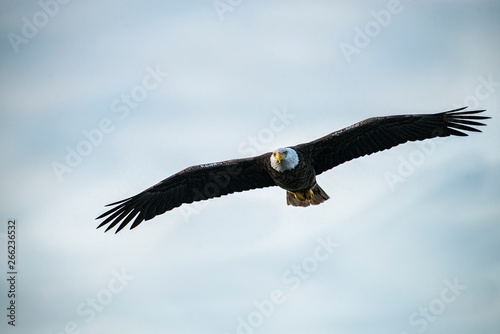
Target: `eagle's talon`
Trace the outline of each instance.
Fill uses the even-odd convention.
[[[314,193],[312,189],[308,189],[305,193],[305,197],[307,200],[311,200],[314,196]]]
[[[294,194],[296,199],[300,201],[305,201],[306,199],[306,195],[305,197],[304,193],[299,192],[295,192]]]

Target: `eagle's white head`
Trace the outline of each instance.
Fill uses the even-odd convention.
[[[271,167],[277,171],[282,172],[293,169],[297,166],[299,162],[299,158],[297,152],[291,148],[278,148],[271,153],[270,159]]]

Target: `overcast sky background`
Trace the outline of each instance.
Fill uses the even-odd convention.
[[[73,1],[58,5],[44,1],[0,2],[0,116],[1,222],[1,331],[9,333],[436,333],[498,333],[500,329],[500,61],[500,3],[496,1],[324,1],[227,1],[217,12],[212,1]],[[319,206],[305,209],[286,206],[284,190],[275,188],[247,192],[176,209],[117,235],[95,229],[104,205],[133,195],[188,166],[246,156],[306,142],[372,116],[443,111],[466,105],[486,109],[492,118],[481,134],[426,142],[426,146],[411,143],[347,163],[319,176],[317,181],[332,199]],[[17,327],[6,325],[6,225],[9,218],[17,221]],[[85,136],[93,133],[93,144]]]

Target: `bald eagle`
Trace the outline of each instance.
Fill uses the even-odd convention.
[[[336,166],[353,159],[388,149],[403,143],[437,137],[456,136],[468,136],[463,131],[482,132],[471,126],[485,126],[477,120],[484,120],[491,117],[476,115],[486,110],[463,111],[466,107],[433,114],[400,115],[370,118],[310,142],[290,147],[279,148],[273,151],[255,157],[191,166],[169,177],[136,195],[108,205],[115,206],[95,219],[106,218],[97,228],[108,225],[106,232],[121,222],[116,232],[122,229],[135,218],[130,229],[137,227],[142,221],[151,219],[183,204],[210,199],[237,192],[273,186],[278,186],[286,190],[286,200],[288,205],[304,207],[321,204],[330,197],[316,182],[316,176]]]

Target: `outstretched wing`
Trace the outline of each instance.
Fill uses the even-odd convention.
[[[362,156],[385,150],[408,141],[424,140],[429,138],[451,136],[468,136],[464,131],[482,132],[472,126],[485,126],[477,120],[484,120],[490,117],[476,115],[486,110],[463,111],[466,107],[458,109],[432,114],[402,115],[370,118],[311,142],[296,146],[309,151],[317,175],[345,162]]]
[[[95,219],[107,217],[97,228],[109,224],[106,231],[121,223],[116,232],[120,231],[135,217],[131,230],[139,225],[142,221],[151,219],[185,203],[190,203],[252,189],[272,186],[276,185],[265,167],[268,162],[270,153],[256,157],[233,160],[189,167],[134,196],[108,205],[109,206],[116,206]]]

